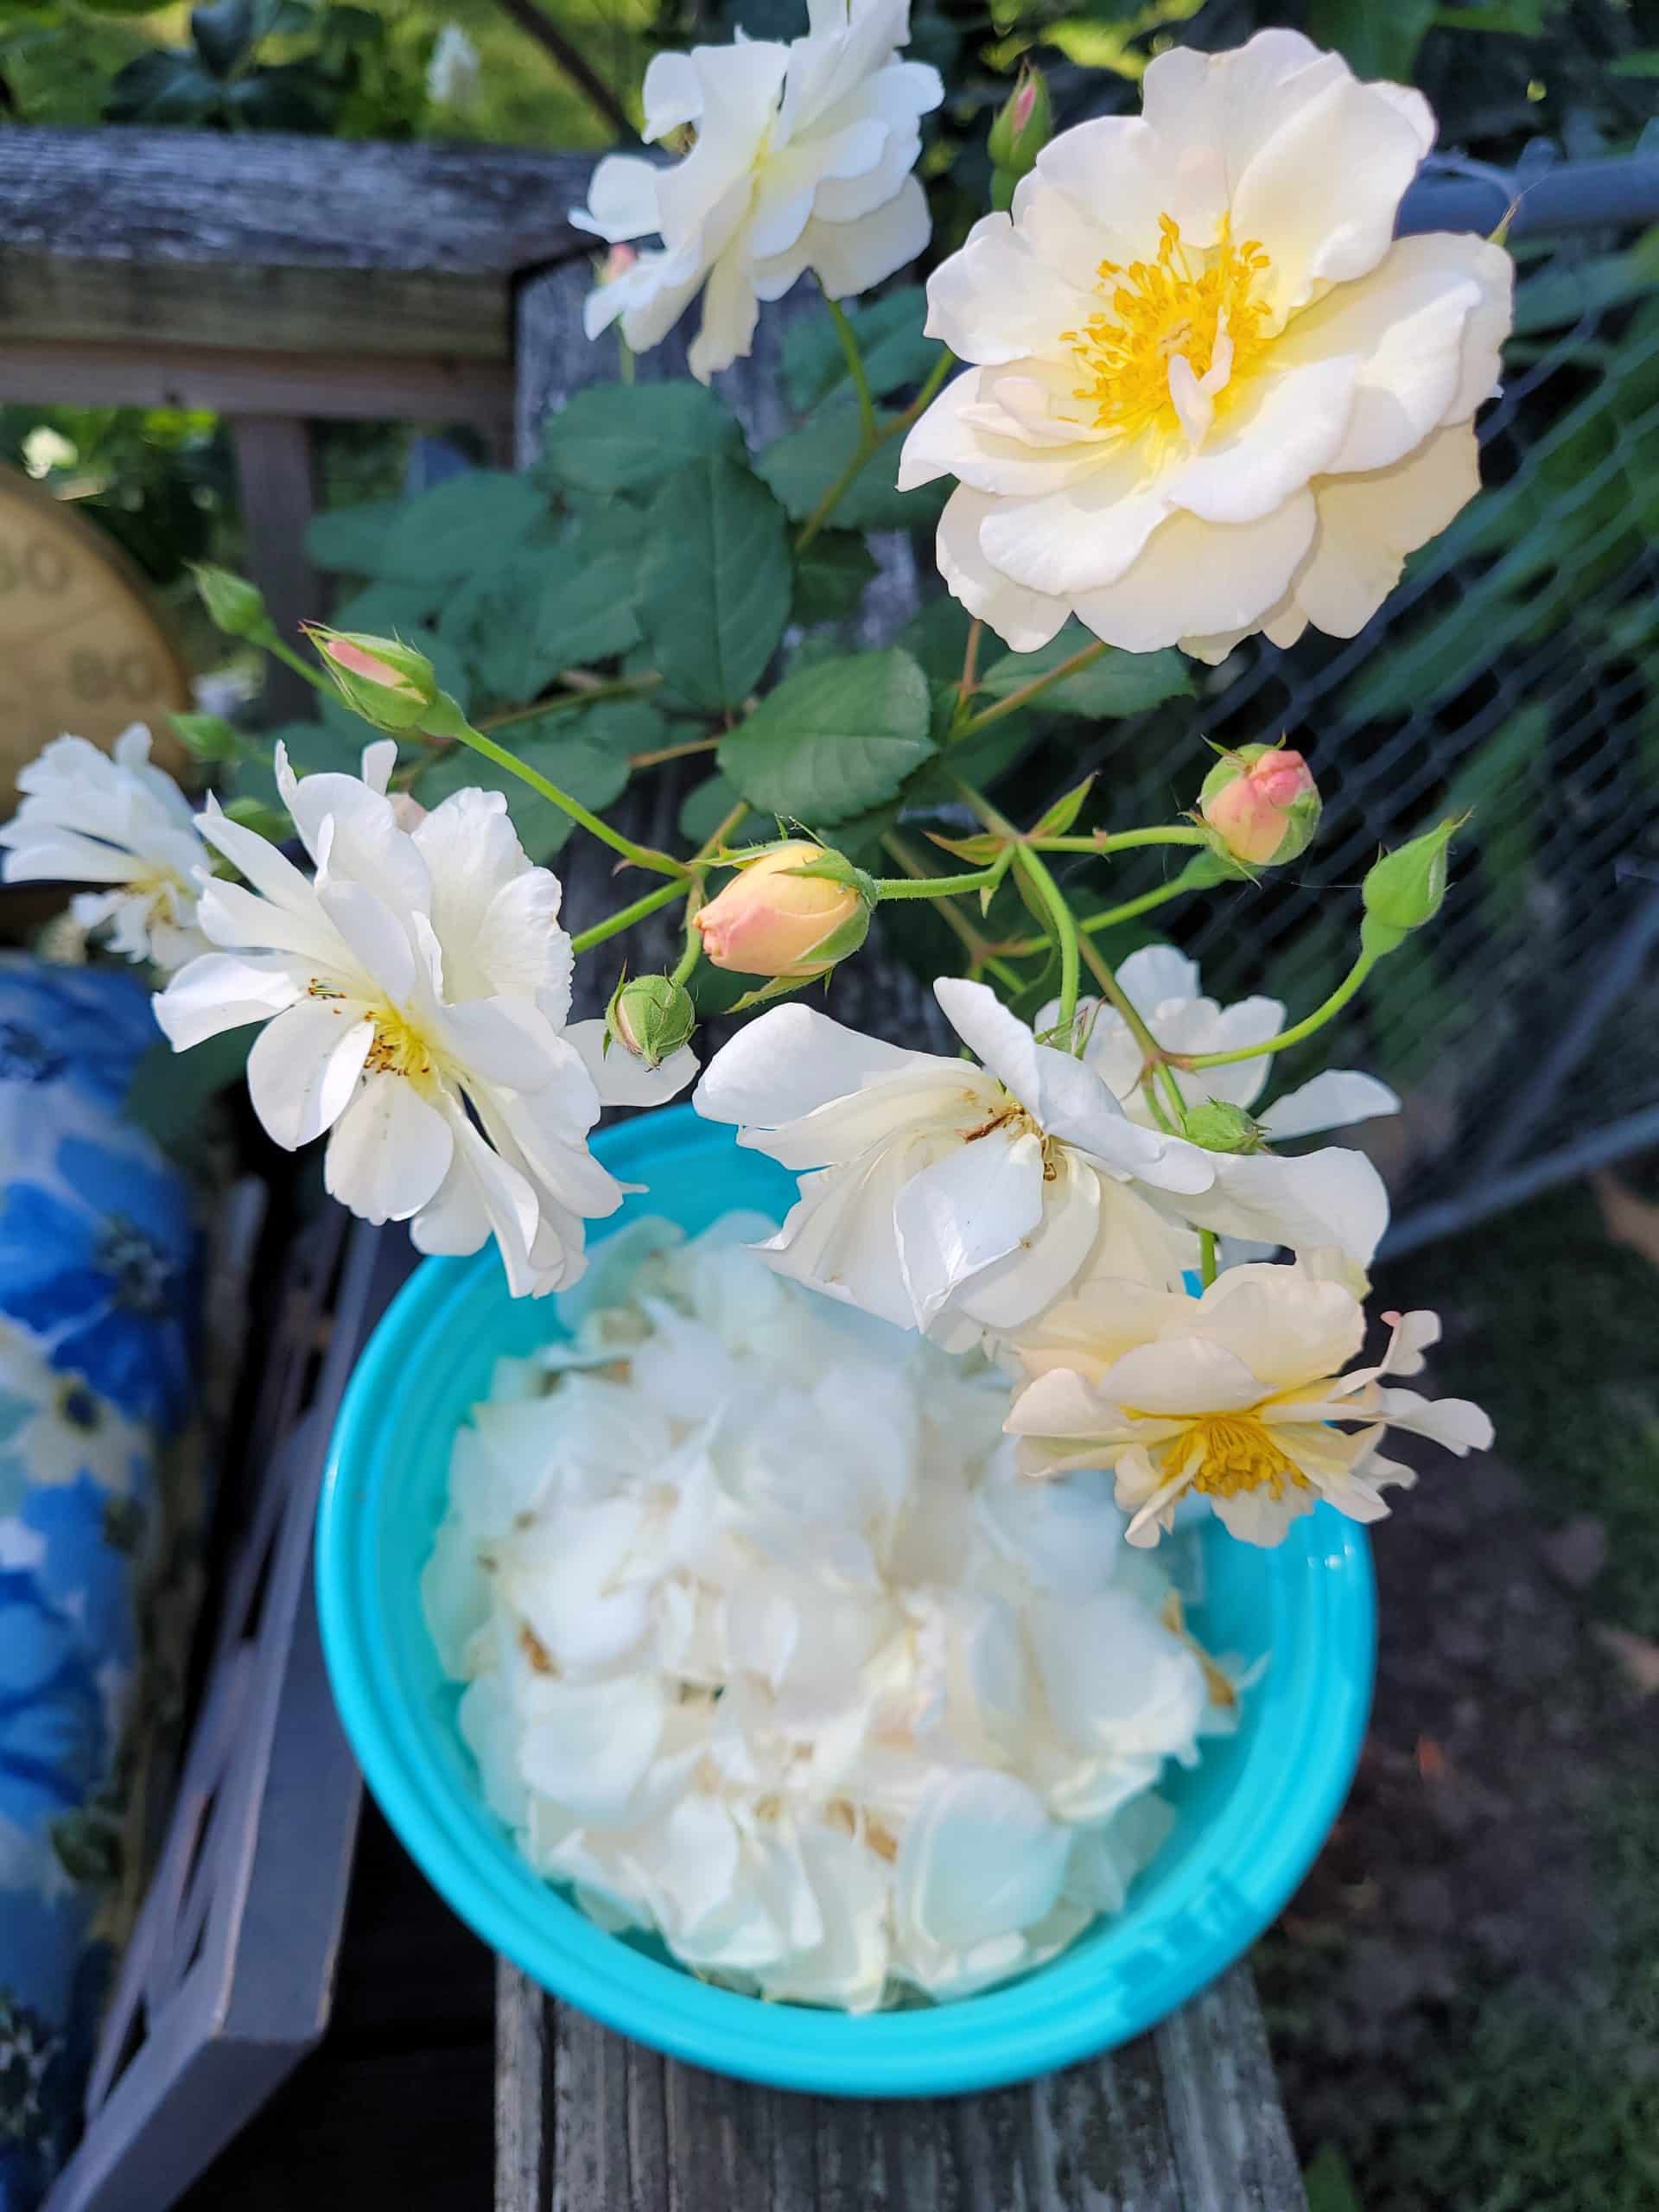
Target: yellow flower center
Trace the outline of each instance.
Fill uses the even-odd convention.
[[[1103,260],[1099,265],[1097,289],[1106,304],[1080,329],[1060,333],[1085,377],[1071,396],[1094,407],[1094,426],[1134,440],[1152,432],[1171,436],[1192,429],[1172,391],[1172,364],[1179,357],[1205,398],[1213,403],[1257,362],[1268,344],[1268,304],[1252,295],[1270,259],[1257,241],[1235,242],[1224,220],[1215,246],[1202,249],[1184,244],[1177,221],[1166,213],[1160,217],[1160,242],[1156,258],[1124,266]]]
[[[1310,1488],[1307,1479],[1274,1441],[1265,1425],[1251,1413],[1204,1417],[1189,1426],[1165,1448],[1171,1468],[1187,1466],[1197,1454],[1200,1462],[1191,1487],[1213,1496],[1233,1497],[1248,1491],[1266,1490],[1276,1501],[1289,1490]]]
[[[429,1040],[389,1001],[367,1009],[373,1033],[363,1068],[365,1074],[391,1073],[429,1087],[438,1074],[438,1054]],[[337,986],[314,976],[308,985],[308,995],[324,1001],[344,1000],[346,995]]]

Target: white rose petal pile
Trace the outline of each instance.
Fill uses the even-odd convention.
[[[642,1224],[601,1266],[575,1342],[537,1363],[507,1363],[455,1447],[449,1509],[423,1583],[427,1614],[447,1672],[467,1681],[460,1715],[490,1801],[537,1871],[564,1884],[604,1926],[656,1929],[684,1965],[760,1995],[864,2010],[912,1994],[960,1997],[1052,1956],[1100,1913],[1116,1911],[1171,1820],[1153,1789],[1167,1762],[1193,1762],[1203,1734],[1232,1726],[1233,1688],[1184,1636],[1166,1579],[1120,1544],[1124,1523],[1103,1476],[1040,1485],[1020,1478],[1003,1430],[1007,1385],[995,1371],[802,1293],[732,1240],[759,1224],[740,1218],[627,1269],[652,1231]]]

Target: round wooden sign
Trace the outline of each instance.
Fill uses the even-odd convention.
[[[150,724],[157,764],[176,772],[188,758],[169,729],[167,715],[191,704],[188,672],[152,604],[148,586],[115,544],[28,478],[0,465],[0,817],[16,806],[16,772],[59,734],[72,733],[105,747],[135,721]]]

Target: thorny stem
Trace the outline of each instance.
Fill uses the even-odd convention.
[[[969,717],[953,734],[957,742],[973,735],[1020,709],[1036,696],[1096,662],[1110,649],[1104,642],[1097,641],[1073,654],[1050,671],[1033,678],[989,707]]]
[[[994,867],[953,875],[878,879],[875,887],[882,899],[906,898],[938,898],[971,894],[994,887],[998,879],[998,872]]]
[[[970,699],[976,687],[976,667],[983,626],[982,620],[976,617],[970,623],[965,646],[963,665],[957,688],[957,712],[965,714]]]
[[[630,769],[641,769],[667,763],[683,758],[707,753],[716,749],[721,741],[718,736],[690,741],[629,756]]]
[[[1273,1053],[1299,1043],[1315,1033],[1353,998],[1369,975],[1378,956],[1363,950],[1351,969],[1336,990],[1309,1016],[1287,1031],[1261,1043],[1226,1051],[1184,1056],[1182,1064],[1196,1069],[1231,1064],[1254,1057]]]
[[[738,801],[686,866],[686,880],[662,885],[573,938],[573,950],[579,954],[613,937],[682,896],[687,897],[687,944],[692,956],[689,962],[683,957],[672,979],[683,983],[696,961],[695,939],[690,931],[691,918],[702,899],[702,871],[715,862],[715,856],[723,849],[727,836],[737,828],[749,810],[747,802]]]
[[[1090,835],[1033,838],[1029,842],[1037,850],[1104,855],[1152,846],[1204,846],[1210,843],[1210,832],[1202,829],[1168,825],[1109,833],[1100,832]]]

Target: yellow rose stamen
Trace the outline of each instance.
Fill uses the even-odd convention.
[[[372,1011],[372,1037],[364,1065],[365,1074],[391,1073],[426,1086],[436,1073],[436,1055],[429,1042],[389,1002]],[[339,987],[315,976],[307,986],[308,996],[323,1001],[345,1001],[346,995]]]
[[[1258,241],[1235,242],[1224,220],[1215,246],[1206,249],[1185,245],[1176,221],[1166,214],[1160,217],[1160,243],[1155,260],[1099,265],[1099,289],[1107,303],[1082,329],[1060,332],[1087,378],[1071,395],[1094,406],[1094,426],[1134,440],[1152,432],[1175,436],[1185,428],[1170,387],[1170,363],[1179,355],[1201,385],[1222,357],[1216,397],[1236,387],[1269,344],[1268,303],[1252,295],[1270,259]]]
[[[1205,1416],[1189,1426],[1164,1449],[1170,1471],[1199,1462],[1191,1487],[1212,1496],[1231,1497],[1245,1491],[1266,1491],[1274,1500],[1281,1499],[1288,1490],[1309,1490],[1308,1480],[1273,1440],[1264,1424],[1251,1414]]]

